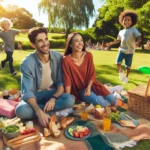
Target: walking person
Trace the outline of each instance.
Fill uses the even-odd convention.
[[[6,58],[5,59],[1,61],[1,68],[4,68],[6,63],[9,62],[9,66],[11,75],[14,76],[17,74],[17,71],[14,70],[13,61],[13,54],[15,46],[15,36],[21,32],[26,32],[29,30],[15,30],[10,28],[13,26],[13,25],[11,21],[7,18],[2,18],[0,21],[0,26],[2,30],[1,32],[0,30],[0,37],[4,42],[4,49],[6,54]]]

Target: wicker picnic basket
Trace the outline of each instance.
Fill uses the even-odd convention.
[[[147,85],[142,85],[138,86],[134,89],[128,91],[128,95],[129,97],[128,102],[128,106],[129,110],[130,110],[141,115],[145,118],[149,120],[150,120],[150,78]]]

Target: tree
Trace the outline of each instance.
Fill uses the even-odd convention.
[[[143,41],[145,41],[145,35],[149,34],[150,22],[150,13],[149,9],[150,5],[150,0],[144,0],[140,1],[134,0],[106,0],[105,3],[105,5],[100,8],[99,11],[99,15],[96,20],[95,23],[95,33],[98,34],[96,33],[108,34],[108,33],[113,36],[118,34],[119,30],[122,28],[119,23],[118,21],[118,17],[119,15],[122,11],[127,9],[134,10],[137,12],[138,16],[138,21],[136,25],[136,26],[140,31],[142,35],[142,45],[142,49],[144,49],[144,43]],[[109,27],[108,25],[109,23]]]
[[[82,28],[80,27],[88,27],[89,23],[89,18],[93,16],[94,11],[94,7],[93,2],[92,0],[41,0],[41,1],[38,6],[40,11],[42,10],[48,14],[49,28],[50,26],[57,27],[65,27],[66,31],[66,36],[67,36],[71,29],[72,29],[76,27]]]
[[[16,5],[7,5],[5,9],[4,10],[5,14],[4,12],[3,17],[9,18],[13,23],[13,25],[14,27],[19,29],[23,28],[24,29],[28,29],[32,27],[36,26],[37,21],[36,20],[31,17],[33,17],[31,13],[27,10],[25,8],[21,8]]]

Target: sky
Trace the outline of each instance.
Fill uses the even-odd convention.
[[[0,4],[4,7],[8,4],[14,5],[18,5],[19,7],[23,7],[29,11],[29,12],[33,14],[33,18],[39,22],[45,23],[44,24],[44,26],[47,27],[48,25],[48,21],[47,17],[48,19],[46,12],[45,14],[42,12],[39,13],[38,8],[38,3],[42,0],[3,0],[3,2],[0,2]],[[90,18],[90,23],[89,27],[92,27],[93,24],[97,15],[98,15],[98,10],[97,12],[98,8],[100,8],[102,5],[102,3],[100,3],[100,0],[93,0],[93,1],[95,8],[95,14],[93,18],[91,20]]]

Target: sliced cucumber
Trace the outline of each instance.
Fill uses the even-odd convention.
[[[72,137],[73,135],[74,128],[68,128],[68,132]]]

